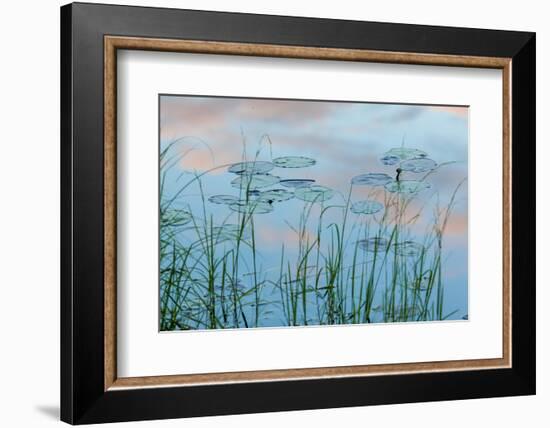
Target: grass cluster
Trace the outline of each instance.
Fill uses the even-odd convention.
[[[442,269],[443,238],[461,182],[444,207],[437,205],[430,214],[413,204],[416,194],[390,193],[381,188],[372,188],[372,196],[383,202],[384,210],[380,216],[354,214],[350,212],[353,184],[346,193],[327,201],[305,201],[296,219],[288,219],[288,226],[296,236],[297,248],[281,246],[276,268],[265,271],[258,263],[262,249],[258,247],[257,215],[255,202],[250,198],[249,185],[240,189],[240,199],[246,201],[247,209],[229,213],[223,221],[217,221],[210,212],[202,178],[211,171],[192,174],[175,192],[168,194],[167,185],[185,152],[172,156],[174,142],[160,153],[160,327],[162,331],[177,330],[243,328],[274,326],[294,326],[444,320],[455,313],[444,313],[445,285]],[[201,203],[193,206],[180,204],[190,186],[199,188]],[[414,241],[421,216],[432,218],[420,241]],[[213,169],[228,167],[223,164]]]

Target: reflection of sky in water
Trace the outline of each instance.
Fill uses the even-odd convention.
[[[259,149],[258,160],[269,161],[276,157],[301,156],[316,159],[315,165],[307,168],[276,168],[269,172],[284,179],[315,179],[315,185],[327,186],[338,193],[330,202],[340,203],[349,191],[351,178],[366,173],[385,173],[395,178],[396,165],[382,165],[380,158],[386,151],[402,145],[421,150],[438,164],[453,161],[429,177],[431,188],[418,194],[411,208],[421,209],[424,221],[413,226],[414,237],[421,242],[427,224],[433,217],[433,208],[437,200],[446,205],[458,183],[467,176],[468,132],[467,108],[357,103],[312,102],[204,97],[161,96],[161,148],[176,138],[188,137],[181,146],[187,149],[194,147],[180,162],[178,176],[173,175],[167,184],[167,193],[173,193],[192,177],[191,172],[203,172],[218,166],[242,161],[244,137],[247,159],[253,159]],[[452,319],[460,319],[467,311],[467,186],[461,186],[445,235],[444,268],[446,312],[459,309]],[[272,213],[255,216],[257,247],[261,249],[257,266],[267,272],[277,268],[283,242],[287,256],[291,257],[298,238],[288,225],[297,225],[304,202],[295,198],[276,205]],[[224,167],[203,176],[202,183],[206,198],[215,195],[238,195],[239,191],[230,182],[237,177]],[[185,199],[178,202],[182,208],[188,205],[193,212],[203,212],[199,186],[194,184],[184,191]],[[236,221],[236,214],[226,205],[206,202],[208,211],[219,223]],[[352,202],[373,198],[381,201],[382,187],[373,195],[371,186],[354,186]],[[420,175],[403,170],[402,180],[417,180]],[[336,212],[327,215],[325,222],[337,221],[340,216]],[[277,184],[269,188],[283,188]],[[267,143],[266,134],[272,143]]]

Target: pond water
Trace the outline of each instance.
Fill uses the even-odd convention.
[[[444,168],[438,166],[449,160],[445,150],[435,151],[422,143],[421,134],[403,147],[395,147],[391,140],[372,149],[363,142],[342,144],[340,140],[309,145],[304,137],[301,144],[291,144],[277,137],[277,128],[261,130],[258,122],[258,134],[247,135],[247,145],[215,143],[215,135],[208,137],[208,128],[201,128],[211,150],[182,141],[172,147],[166,156],[190,153],[168,170],[160,170],[163,180],[160,227],[161,251],[161,328],[167,330],[223,328],[279,327],[301,325],[395,322],[467,319],[467,234],[460,229],[467,209],[467,192],[462,190],[440,251],[434,231],[434,210],[438,201],[448,202],[457,184],[467,172],[467,165],[459,164]],[[438,286],[445,288],[445,300],[439,309],[434,297]],[[161,141],[161,147],[167,147],[171,140]],[[199,133],[190,125],[189,135]],[[268,130],[271,142],[262,137]],[[308,133],[322,132],[309,127]],[[287,127],[299,126],[290,120]],[[342,147],[356,147],[347,152]]]

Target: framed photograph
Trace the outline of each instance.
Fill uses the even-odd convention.
[[[61,8],[61,153],[62,159],[61,420],[75,424],[535,394],[535,37],[534,33],[75,3]]]

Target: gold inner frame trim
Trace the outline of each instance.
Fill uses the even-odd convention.
[[[104,41],[104,390],[152,387],[187,386],[211,384],[293,380],[319,378],[357,377],[373,375],[388,375],[414,373],[507,368],[511,367],[511,209],[511,76],[511,58],[429,54],[296,46],[149,38],[105,36]],[[117,171],[116,166],[116,123],[117,53],[118,49],[210,54],[329,60],[486,68],[502,69],[503,86],[503,289],[502,358],[411,363],[252,371],[121,378],[117,377],[116,356],[117,329],[116,312],[116,229],[117,225],[116,208]]]

